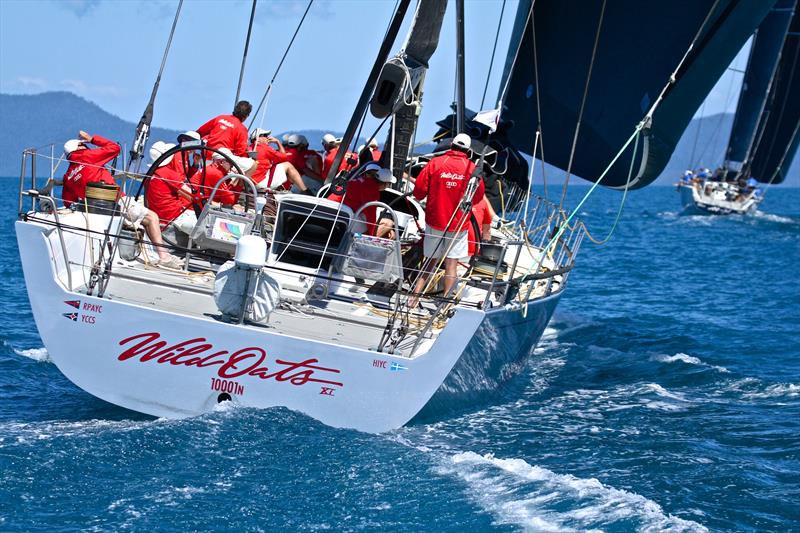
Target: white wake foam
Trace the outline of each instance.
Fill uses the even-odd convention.
[[[787,224],[795,223],[796,221],[792,218],[768,213],[758,210],[753,214],[754,218],[780,223]]]
[[[470,489],[470,495],[476,502],[494,515],[498,523],[517,526],[530,531],[577,531],[603,529],[616,522],[626,530],[633,522],[637,529],[648,531],[708,531],[703,525],[666,514],[657,503],[637,494],[606,486],[595,478],[585,479],[568,474],[558,474],[547,469],[532,465],[521,459],[499,459],[490,454],[482,455],[472,452],[463,452],[448,457],[439,468],[441,473],[455,475],[464,480]]]
[[[759,391],[749,392],[744,394],[743,397],[748,398],[755,398],[759,399],[772,398],[780,398],[784,397],[789,398],[795,398],[800,396],[800,385],[789,383],[772,384]]]
[[[721,366],[711,365],[704,362],[698,358],[684,353],[679,353],[671,356],[663,355],[658,355],[651,358],[651,360],[666,363],[682,362],[686,364],[696,365],[715,369],[720,372],[727,373],[730,371],[726,368]]]
[[[49,354],[46,349],[42,347],[43,348],[36,348],[20,350],[16,348],[12,350],[18,355],[29,358],[39,362],[53,362],[50,358]]]

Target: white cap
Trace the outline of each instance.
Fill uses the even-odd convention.
[[[363,172],[375,171],[378,172],[382,169],[377,163],[371,162],[364,166]]]
[[[471,145],[471,140],[470,136],[464,133],[460,133],[454,137],[452,142],[452,146],[456,146],[467,149],[470,149]]]
[[[342,137],[338,137],[335,139],[336,145],[341,144],[341,143],[343,139]]]
[[[376,148],[378,147],[378,143],[376,139],[374,138],[372,138],[369,142],[369,146],[372,147]]]
[[[359,153],[365,148],[365,144],[364,146],[363,144],[358,146],[357,151]]]
[[[173,144],[168,144],[162,141],[155,141],[149,150],[149,154],[152,162],[154,162],[166,152],[176,146]],[[170,163],[173,158],[173,154],[168,157],[159,164],[159,167],[163,166]]]
[[[267,136],[271,135],[271,130],[268,130],[260,128],[257,128],[250,133],[250,137],[251,141],[255,141],[258,137],[263,136]]]
[[[190,140],[197,140],[197,141],[201,140],[201,136],[198,132],[191,130],[185,132],[178,135],[177,140],[180,142],[184,142]]]
[[[389,169],[382,168],[378,171],[377,180],[386,183],[396,183],[396,178],[394,177]]]
[[[336,137],[330,133],[326,133],[322,138],[322,145],[325,147],[334,145],[336,142]]]
[[[222,147],[224,148],[219,148],[217,152],[214,152],[211,159],[215,161],[220,160],[226,160],[226,156],[232,160],[234,159],[233,154],[230,149]]]
[[[292,134],[287,136],[286,135],[285,141],[284,141],[287,146],[291,147],[295,147],[300,145],[300,136],[296,135],[297,134]]]
[[[82,141],[75,139],[71,139],[66,141],[64,145],[64,153],[67,155],[71,154],[74,151],[82,144]]]

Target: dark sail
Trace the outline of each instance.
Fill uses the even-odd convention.
[[[777,68],[779,59],[795,6],[797,0],[778,0],[773,8],[756,31],[747,65],[728,146],[724,168],[734,172],[740,172],[756,137],[756,128],[768,97],[770,86]]]
[[[617,0],[606,3],[594,61],[592,55],[603,3],[577,0],[536,0],[532,15],[535,28],[544,159],[565,170],[569,165],[572,144],[590,65],[592,72],[571,172],[590,181],[596,180],[650,109],[698,34],[699,38],[677,74],[676,80],[653,115],[650,128],[644,131],[631,182],[632,189],[642,187],[653,181],[664,168],[680,137],[696,110],[730,62],[772,7],[774,0],[696,0],[689,2],[666,2],[658,0]],[[515,26],[506,64],[508,87],[503,99],[503,118],[516,122],[509,132],[510,141],[524,152],[531,154],[538,122],[532,30],[532,23]],[[601,182],[609,187],[624,187],[628,179],[631,151],[627,151]],[[521,2],[516,22],[527,20],[530,2]],[[514,59],[520,39],[521,43],[516,61]]]
[[[781,183],[785,179],[800,142],[800,67],[798,66],[800,53],[800,16],[794,14],[786,37],[765,109],[761,116],[756,132],[756,140],[751,152],[749,163],[749,174],[757,180],[764,183]]]

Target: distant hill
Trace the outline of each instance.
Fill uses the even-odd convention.
[[[0,176],[18,176],[20,169],[20,157],[24,149],[34,147],[44,147],[55,141],[55,156],[59,157],[62,152],[63,143],[70,138],[75,138],[80,129],[103,136],[129,146],[133,139],[136,124],[125,120],[105,111],[95,104],[70,92],[47,92],[33,95],[22,95],[0,94]],[[151,131],[150,142],[158,140],[174,142],[178,131],[155,127]],[[321,149],[321,140],[326,131],[320,130],[303,130],[296,133],[306,135],[312,148]],[[331,132],[338,136],[342,132]]]
[[[23,149],[31,147],[40,147],[56,142],[56,156],[60,155],[63,142],[76,136],[79,129],[99,134],[120,142],[130,144],[135,130],[135,124],[122,119],[105,111],[95,104],[69,92],[48,92],[34,95],[20,95],[0,94],[0,176],[15,176],[19,174],[20,156]],[[704,166],[712,168],[721,163],[733,118],[732,114],[717,114],[692,121],[679,142],[673,155],[664,171],[655,183],[671,185],[686,168]],[[172,143],[179,132],[156,127],[152,130],[151,141],[162,139]],[[800,156],[797,156],[785,182],[791,186],[800,185]],[[320,149],[321,138],[326,132],[322,130],[304,130],[299,132],[307,137],[312,148]],[[548,180],[559,182],[559,170],[550,171]],[[331,132],[338,136],[342,132]]]
[[[135,130],[135,124],[124,120],[105,111],[95,104],[69,92],[48,92],[34,95],[20,95],[0,94],[0,172],[0,176],[14,176],[19,174],[21,153],[25,148],[42,147],[55,142],[55,156],[61,156],[64,141],[75,137],[80,129],[111,139],[130,146]],[[178,132],[161,128],[154,128],[150,138],[154,140],[160,139],[174,140]]]

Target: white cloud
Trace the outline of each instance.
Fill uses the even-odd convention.
[[[111,85],[96,85],[90,84],[82,80],[72,79],[63,79],[58,83],[58,87],[84,96],[119,96],[121,92],[118,87]]]
[[[32,90],[45,90],[48,84],[47,80],[43,78],[27,76],[22,75],[17,77],[14,83],[23,89]]]

